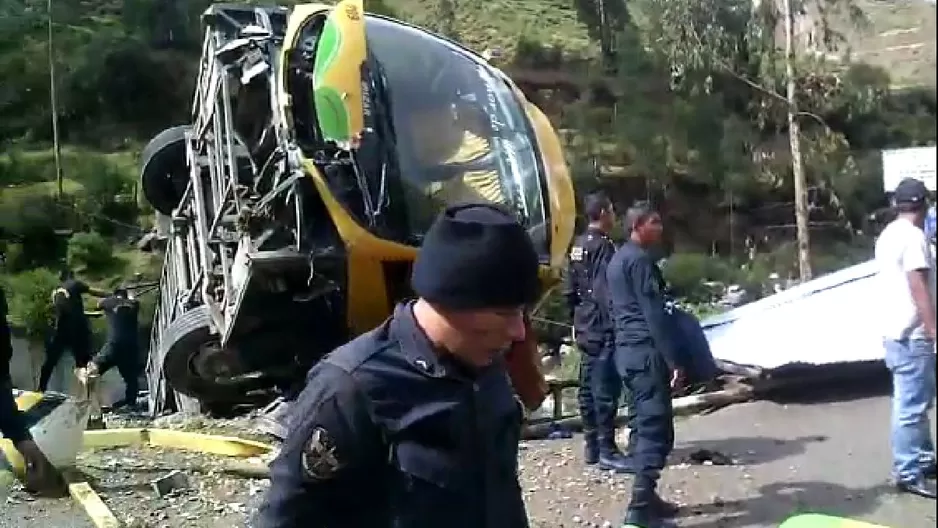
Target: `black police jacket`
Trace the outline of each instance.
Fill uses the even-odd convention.
[[[650,345],[661,354],[670,367],[674,369],[676,355],[665,308],[665,286],[662,273],[649,253],[633,242],[629,241],[621,246],[615,253],[610,261],[606,271],[610,310],[615,330],[616,345],[623,347],[636,347],[640,345]]]
[[[517,457],[522,415],[502,363],[472,373],[435,353],[414,320],[410,304],[401,304],[388,322],[333,352],[311,369],[306,386],[291,410],[291,428],[276,459],[271,463],[271,485],[254,524],[257,528],[528,528],[528,523],[517,475]]]
[[[82,296],[91,290],[84,282],[74,279],[66,279],[53,293],[53,302],[56,316],[55,331],[60,334],[67,335],[76,335],[83,336],[90,333],[90,323],[84,309]]]
[[[9,312],[9,307],[5,292],[1,286],[0,289],[0,323],[5,323]]]
[[[136,300],[116,295],[112,295],[101,300],[98,305],[104,312],[108,327],[108,342],[124,344],[135,344],[138,338],[137,333],[139,310],[139,304]]]
[[[9,310],[4,290],[0,286],[0,361],[7,363],[0,368],[0,372],[5,373],[9,371],[9,363],[12,357],[13,352],[12,347],[12,333],[7,318]]]
[[[612,332],[612,322],[608,313],[608,301],[606,297],[605,270],[616,249],[614,244],[607,234],[599,230],[590,228],[584,233],[575,238],[569,256],[568,268],[564,283],[563,293],[566,299],[571,318],[580,342],[601,342],[605,336]]]

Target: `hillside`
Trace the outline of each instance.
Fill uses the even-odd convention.
[[[936,5],[920,0],[855,0],[855,4],[866,14],[869,24],[858,29],[840,19],[832,24],[845,34],[846,42],[840,51],[848,51],[854,60],[885,68],[896,86],[936,85]],[[457,34],[462,41],[478,51],[500,47],[510,58],[521,36],[548,46],[558,45],[567,53],[594,56],[597,48],[587,35],[587,27],[579,20],[574,0],[455,0]],[[433,28],[437,23],[437,0],[384,0],[402,18]]]
[[[936,70],[938,51],[936,44],[936,5],[922,0],[859,0],[858,5],[865,11],[871,26],[863,30],[850,31],[847,35],[847,46],[852,52],[853,60],[864,62],[884,68],[890,75],[893,85],[898,87],[919,86],[936,87]]]
[[[461,41],[477,51],[499,48],[511,56],[521,36],[549,46],[560,45],[568,52],[589,55],[594,53],[595,44],[590,41],[586,27],[578,18],[573,0],[455,0],[456,18],[455,28]],[[384,0],[402,18],[422,26],[435,27],[437,23],[437,0]]]

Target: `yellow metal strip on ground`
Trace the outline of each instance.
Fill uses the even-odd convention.
[[[7,439],[0,437],[0,473],[8,472],[15,475],[22,474],[25,470],[25,462],[22,456],[12,443]],[[0,481],[6,480],[0,477]]]
[[[122,447],[134,445],[145,445],[182,449],[223,456],[245,458],[254,457],[269,453],[272,449],[270,445],[260,442],[233,437],[162,429],[103,429],[84,432],[84,449],[112,447]]]
[[[129,428],[84,431],[83,449],[88,449],[145,445],[182,449],[223,456],[243,458],[256,457],[270,452],[273,447],[265,443],[226,436],[160,429]],[[81,506],[97,528],[119,528],[121,524],[108,507],[94,491],[88,483],[69,479],[68,484],[69,493]],[[259,465],[251,470],[258,474],[267,467]]]
[[[113,513],[87,482],[77,480],[73,481],[67,477],[68,483],[68,490],[71,497],[81,506],[93,523],[96,528],[121,528],[121,523]]]
[[[161,429],[149,429],[149,444],[155,446],[177,448],[224,456],[244,458],[255,457],[268,453],[273,449],[270,445],[259,442],[232,437]]]
[[[85,431],[83,435],[83,450],[88,450],[97,448],[124,447],[142,445],[147,444],[147,429],[113,429],[93,430]]]

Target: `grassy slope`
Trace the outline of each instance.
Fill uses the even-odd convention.
[[[843,28],[847,38],[847,48],[853,50],[854,60],[868,62],[889,71],[895,85],[903,86],[924,84],[934,87],[936,83],[936,7],[922,0],[855,0],[857,6],[864,10],[871,23],[868,29],[849,28],[846,24],[834,24]],[[571,1],[566,0],[456,0],[457,28],[463,41],[477,51],[499,47],[510,55],[519,37],[523,35],[546,44],[558,44],[568,50],[589,55],[595,53],[595,45],[591,45],[584,25],[579,22]],[[417,24],[434,27],[437,0],[385,0],[405,18]]]
[[[936,6],[920,0],[858,0],[858,4],[865,12],[871,23],[871,27],[864,31],[852,31],[848,33],[848,40],[854,59],[885,68],[890,73],[893,83],[898,86],[921,85],[936,86]]]
[[[456,0],[457,30],[463,43],[480,52],[488,48],[500,48],[509,55],[513,51],[521,35],[546,44],[558,44],[573,52],[591,53],[593,47],[590,42],[584,25],[580,24],[571,2],[567,0]],[[436,19],[436,0],[386,0],[387,4],[408,20],[418,25],[433,27]]]
[[[64,189],[66,193],[80,192],[83,188],[82,181],[86,178],[93,177],[95,168],[99,167],[126,178],[130,181],[136,181],[138,172],[136,152],[128,151],[109,153],[94,152],[66,146],[62,151],[62,161],[64,176]],[[0,154],[0,168],[14,164],[23,169],[24,181],[14,185],[0,188],[0,204],[15,201],[29,195],[41,195],[54,196],[57,192],[57,186],[55,182],[54,155],[50,149],[20,152],[11,157],[10,153]],[[114,249],[115,262],[111,268],[87,277],[95,286],[111,288],[136,273],[141,273],[152,276],[159,271],[160,259],[151,255],[142,253],[129,246],[117,245]]]

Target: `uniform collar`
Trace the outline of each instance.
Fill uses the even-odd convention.
[[[639,251],[647,254],[647,250],[641,245],[630,238],[628,238],[625,243],[626,244],[630,245]]]
[[[447,369],[443,364],[440,357],[426,335],[416,322],[413,312],[414,300],[397,304],[391,322],[390,330],[393,337],[399,344],[402,353],[410,364],[427,376],[438,378],[447,376]]]

